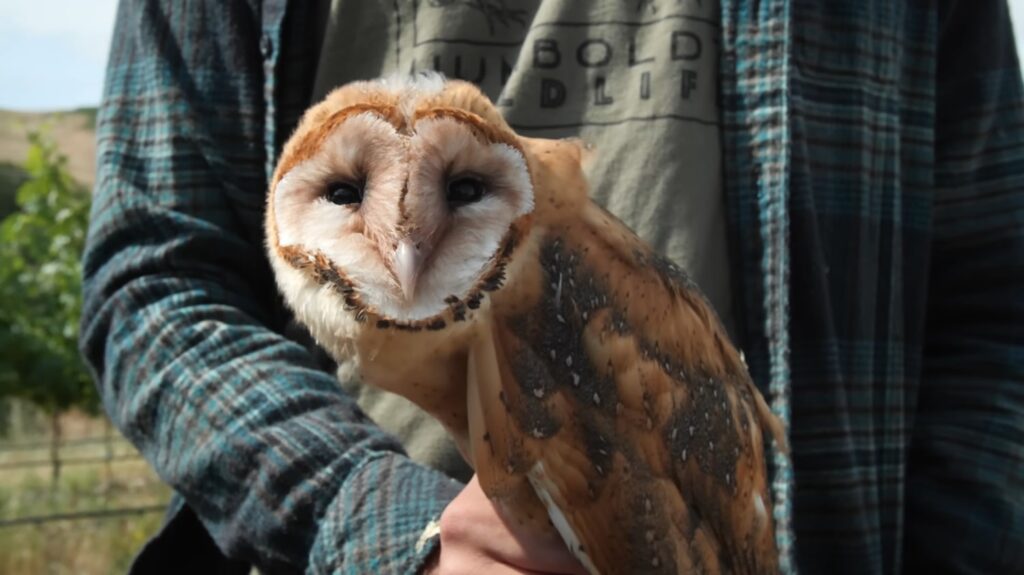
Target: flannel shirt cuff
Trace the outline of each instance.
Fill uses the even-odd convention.
[[[410,574],[420,572],[439,541],[439,537],[421,538],[431,522],[437,521],[445,507],[461,490],[463,486],[439,472],[422,466],[400,454],[382,453],[368,458],[355,469],[339,494],[329,506],[312,549],[307,574]]]

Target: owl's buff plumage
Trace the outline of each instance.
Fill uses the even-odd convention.
[[[772,573],[778,570],[763,443],[765,433],[784,445],[784,432],[766,405],[709,304],[681,270],[657,254],[614,217],[590,200],[582,166],[589,154],[579,142],[521,138],[511,130],[491,103],[472,85],[431,77],[347,85],[307,112],[284,151],[272,181],[267,210],[268,253],[284,298],[322,346],[338,359],[351,362],[366,382],[408,397],[442,422],[478,475],[483,490],[517,520],[537,530],[555,528],[591,573]],[[361,200],[330,203],[325,196],[339,182],[358,187]],[[458,196],[480,184],[483,195]]]

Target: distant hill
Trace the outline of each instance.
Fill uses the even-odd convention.
[[[21,167],[25,161],[29,146],[26,134],[33,130],[45,130],[56,141],[61,152],[68,157],[68,169],[73,177],[90,189],[95,181],[95,132],[96,108],[84,108],[75,110],[43,113],[29,113],[0,110],[0,219],[14,208],[14,192],[27,177]]]

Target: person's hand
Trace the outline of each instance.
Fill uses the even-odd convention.
[[[423,573],[428,575],[483,574],[505,575],[514,574],[557,574],[586,575],[586,571],[557,535],[552,538],[525,532],[501,516],[499,509],[486,497],[475,475],[457,497],[447,507],[440,517],[440,546]]]

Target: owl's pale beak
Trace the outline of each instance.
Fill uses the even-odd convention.
[[[411,302],[414,296],[416,285],[424,257],[420,250],[408,239],[403,239],[399,241],[394,260],[394,272],[406,300]]]

